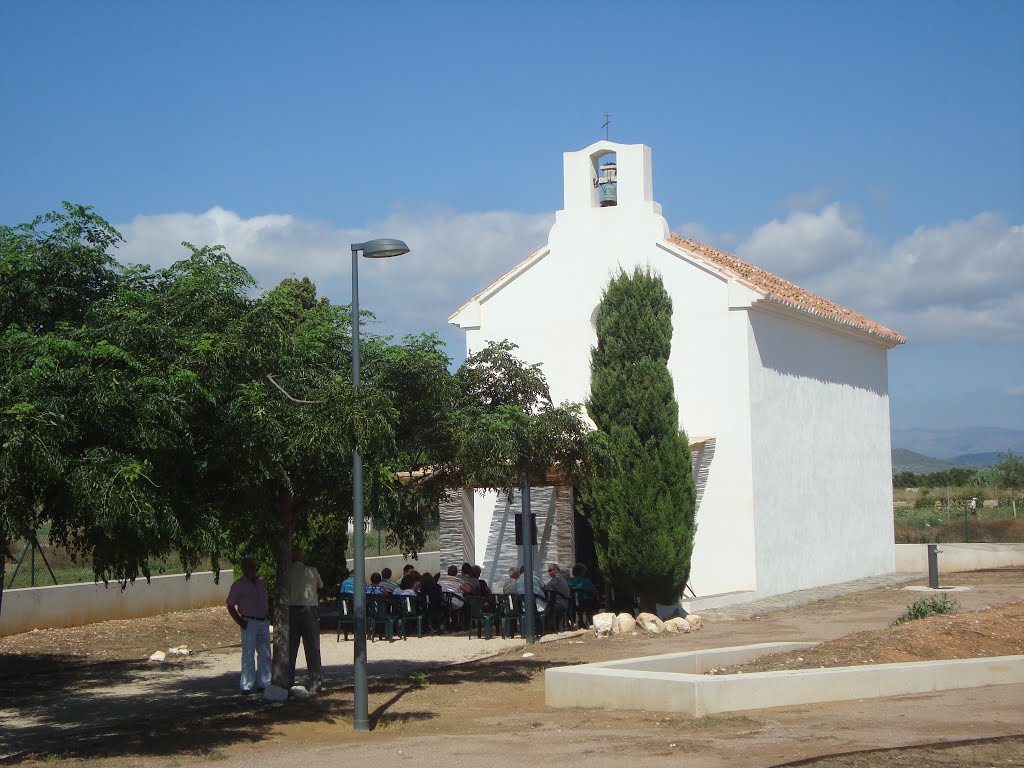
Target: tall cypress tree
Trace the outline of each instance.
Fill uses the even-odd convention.
[[[593,529],[600,568],[619,590],[639,594],[643,609],[652,610],[655,602],[672,603],[678,599],[688,579],[695,532],[695,488],[687,436],[680,428],[671,375],[667,367],[672,337],[672,303],[659,276],[639,266],[631,275],[621,272],[607,286],[596,316],[598,343],[591,356],[591,395],[586,407],[598,430],[597,439],[602,445],[606,460],[595,462],[581,484],[582,507]]]

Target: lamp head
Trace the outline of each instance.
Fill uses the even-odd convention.
[[[351,246],[352,252],[361,251],[363,256],[369,258],[385,258],[397,256],[408,253],[410,249],[405,242],[395,239],[376,239],[362,243],[353,243]]]

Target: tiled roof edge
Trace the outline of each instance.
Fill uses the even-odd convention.
[[[759,294],[769,302],[848,327],[895,344],[906,344],[906,338],[897,332],[837,303],[820,296],[776,275],[746,262],[733,255],[694,240],[673,233],[668,237],[669,242],[683,248],[723,275],[736,279]]]

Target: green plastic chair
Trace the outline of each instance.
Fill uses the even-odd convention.
[[[519,621],[520,611],[517,607],[515,599],[515,595],[509,594],[495,595],[497,602],[497,613],[500,623],[502,638],[512,638],[515,636],[517,627]]]
[[[515,602],[515,608],[520,626],[520,634],[524,626],[525,614],[525,599],[523,595],[512,595]],[[534,626],[538,636],[546,634],[546,621],[545,612],[534,611]]]
[[[468,635],[472,637],[475,625],[478,640],[483,635],[489,640],[493,635],[493,629],[498,620],[493,608],[484,608],[482,597],[477,595],[468,595],[465,597]]]
[[[338,610],[337,633],[336,642],[340,642],[342,632],[344,632],[345,640],[348,641],[350,630],[354,635],[354,623],[353,596],[348,594],[343,594],[338,596]]]
[[[588,628],[592,626],[593,622],[593,615],[596,609],[596,598],[592,591],[580,589],[571,589],[570,611],[570,615],[577,628]]]
[[[417,629],[417,637],[422,639],[423,626],[425,615],[424,607],[419,598],[412,595],[401,595],[392,597],[398,608],[398,625],[401,638],[406,640],[406,628],[408,623],[415,621]]]
[[[390,598],[380,595],[366,595],[366,612],[367,638],[374,639],[380,637],[389,641],[393,641],[395,627],[398,622],[398,613]]]

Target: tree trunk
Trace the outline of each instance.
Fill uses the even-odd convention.
[[[272,680],[273,684],[288,689],[290,661],[289,654],[289,591],[288,574],[291,563],[292,538],[295,521],[295,500],[290,490],[282,487],[278,489],[277,502],[280,525],[276,549],[276,570],[273,621],[274,630],[273,635]]]
[[[6,564],[8,557],[10,542],[5,535],[0,541],[0,615],[2,615],[2,609],[3,595],[6,579]]]

